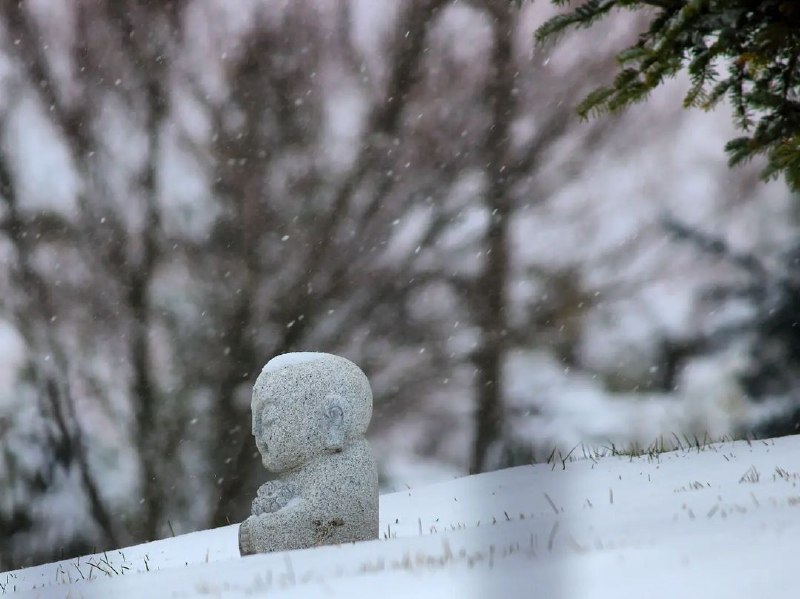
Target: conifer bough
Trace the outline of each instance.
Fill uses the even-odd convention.
[[[640,34],[637,42],[617,54],[620,70],[611,84],[592,91],[577,107],[582,117],[616,111],[643,100],[667,78],[686,68],[691,79],[691,85],[684,99],[684,106],[710,110],[727,96],[733,108],[735,123],[744,134],[726,143],[730,166],[737,165],[761,154],[766,155],[767,165],[763,173],[765,180],[784,174],[791,189],[800,193],[800,0],[656,0],[644,1],[622,0],[588,0],[549,20],[538,29],[536,36],[539,42],[550,40],[569,29],[588,27],[615,9],[643,10],[652,16],[647,30]],[[555,5],[576,4],[567,0],[552,0]]]

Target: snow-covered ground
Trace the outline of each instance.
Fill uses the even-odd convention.
[[[797,597],[797,564],[800,542],[800,436],[765,441],[729,442],[641,456],[601,456],[577,448],[566,461],[557,455],[549,464],[520,467],[406,490],[381,496],[381,539],[373,542],[239,558],[235,526],[194,533],[103,554],[1,574],[3,592],[29,597],[109,597],[114,599],[168,597],[377,597],[528,597],[601,598],[752,597]]]

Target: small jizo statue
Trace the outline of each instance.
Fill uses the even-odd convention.
[[[280,476],[261,486],[252,504],[251,515],[239,526],[239,552],[244,555],[374,539],[378,539],[378,478],[375,458],[364,436],[372,414],[372,394],[368,379],[358,367],[348,360],[330,353],[285,353],[268,362],[255,383],[252,399],[252,431],[265,468]]]

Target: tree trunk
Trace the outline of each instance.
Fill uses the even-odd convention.
[[[506,162],[509,155],[509,128],[514,106],[512,93],[514,76],[512,39],[513,31],[512,9],[509,3],[494,4],[494,46],[492,56],[493,75],[487,88],[487,99],[492,109],[492,120],[486,141],[488,185],[485,203],[491,219],[486,232],[484,262],[473,297],[473,306],[481,335],[481,348],[474,354],[473,363],[476,369],[476,388],[475,433],[470,471],[475,474],[488,468],[487,457],[493,445],[501,439],[504,425],[502,369],[507,347],[508,326],[506,308],[506,290],[509,269],[508,240],[508,221],[511,209],[509,175]]]

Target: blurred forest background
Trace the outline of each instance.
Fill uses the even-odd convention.
[[[548,4],[496,0],[29,0],[0,2],[0,570],[240,521],[264,476],[250,433],[251,384],[268,358],[290,350],[317,350],[342,354],[362,366],[374,384],[375,412],[370,432],[385,490],[544,459],[556,448],[565,455],[577,445],[663,446],[730,435],[781,435],[796,432],[800,414],[800,214],[784,183],[760,183],[758,163],[729,171],[722,147],[733,131],[726,109],[706,114],[679,108],[688,83],[677,79],[625,114],[582,123],[574,114],[575,102],[615,73],[614,53],[635,38],[643,22],[625,13],[549,47],[535,47],[532,33],[555,10]]]

